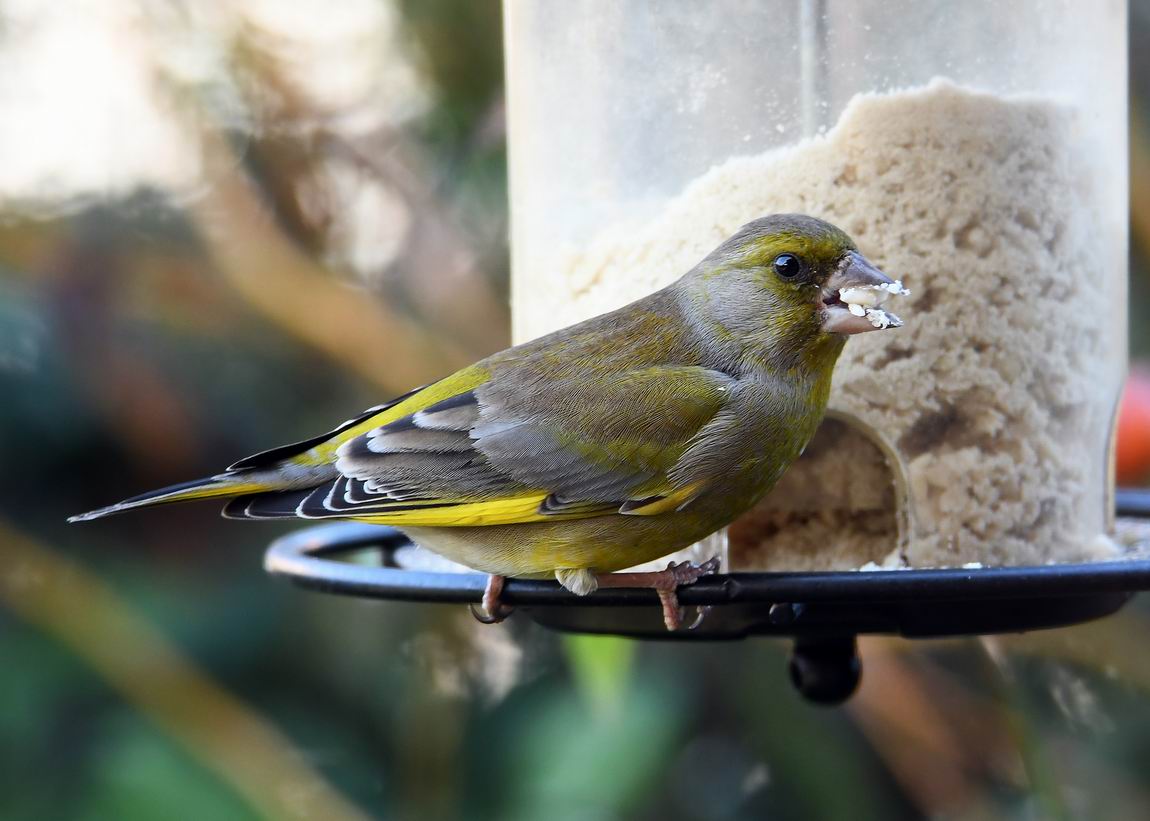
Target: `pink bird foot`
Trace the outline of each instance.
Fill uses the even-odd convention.
[[[720,565],[718,557],[713,557],[699,566],[689,562],[669,563],[666,569],[661,571],[596,574],[599,587],[648,588],[656,590],[662,605],[664,621],[668,631],[674,632],[682,628],[684,615],[677,598],[677,587],[692,584],[702,577],[717,572]],[[699,626],[709,607],[699,607],[695,618],[686,629],[693,630]]]

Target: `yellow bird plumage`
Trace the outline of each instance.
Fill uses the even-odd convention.
[[[748,224],[672,285],[623,308],[504,351],[366,413],[322,436],[248,457],[217,476],[139,496],[72,519],[87,520],[147,505],[226,496],[225,516],[240,518],[354,519],[397,526],[426,548],[493,576],[554,577],[574,592],[587,593],[605,580],[603,574],[658,558],[703,538],[745,511],[767,492],[810,440],[826,408],[833,367],[848,335],[900,323],[891,315],[879,323],[838,299],[847,288],[887,293],[898,286],[863,259],[846,233],[825,222],[801,215],[775,215]]]

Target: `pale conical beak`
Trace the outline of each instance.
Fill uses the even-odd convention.
[[[822,290],[822,329],[827,333],[853,334],[901,326],[903,322],[896,316],[883,310],[880,306],[888,296],[909,293],[899,281],[893,280],[874,266],[856,251],[850,251],[844,257],[838,268],[827,281]]]

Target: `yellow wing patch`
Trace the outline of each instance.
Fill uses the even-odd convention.
[[[543,514],[538,511],[547,494],[546,490],[520,496],[433,507],[397,510],[351,517],[361,521],[397,526],[461,527],[470,526],[485,526],[578,518],[586,517],[586,512],[576,511],[569,513]]]
[[[304,466],[326,465],[334,461],[336,451],[343,443],[384,425],[414,413],[443,400],[448,399],[478,387],[490,378],[490,370],[477,366],[471,366],[426,387],[421,391],[352,427],[348,428],[324,442],[289,460],[293,464]]]
[[[704,482],[696,482],[675,491],[667,495],[653,499],[650,503],[631,507],[623,511],[624,515],[651,516],[674,512],[691,502],[703,490]]]
[[[434,507],[411,507],[351,517],[361,521],[397,526],[426,526],[451,527],[484,526],[577,519],[616,514],[650,516],[674,512],[692,501],[701,491],[704,485],[700,481],[645,504],[622,510],[617,506],[587,505],[574,506],[566,510],[540,512],[540,507],[549,494],[545,491],[537,491],[519,496]]]

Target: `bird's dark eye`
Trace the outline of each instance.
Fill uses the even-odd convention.
[[[777,256],[773,263],[774,271],[781,277],[787,279],[791,279],[799,275],[802,270],[802,261],[796,256],[788,253],[784,253]]]

